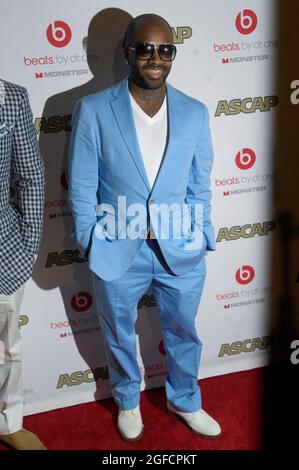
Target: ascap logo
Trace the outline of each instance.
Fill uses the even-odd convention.
[[[261,112],[268,112],[273,107],[277,106],[278,102],[278,97],[274,95],[273,96],[257,97],[251,98],[237,99],[233,99],[228,102],[227,100],[222,100],[218,102],[217,108],[215,114],[215,118],[222,114],[229,115],[236,115],[241,113],[241,112],[246,114],[253,113],[259,110]]]
[[[244,285],[250,283],[253,279],[255,275],[255,272],[253,267],[249,265],[243,265],[242,267],[237,270],[235,277],[237,282],[240,284]]]
[[[29,317],[26,315],[20,315],[19,320],[19,327],[22,327],[28,324],[29,322]]]
[[[250,224],[246,224],[242,226],[239,225],[231,227],[224,227],[219,229],[219,230],[216,242],[220,242],[224,240],[228,241],[235,240],[241,238],[252,238],[256,236],[256,235],[261,236],[268,236],[269,232],[273,231],[275,229],[276,225],[275,221],[266,221],[268,222]]]
[[[46,33],[47,38],[50,44],[55,47],[61,48],[67,46],[70,42],[72,37],[72,33],[71,29],[68,24],[63,21],[56,20],[56,21],[51,22],[48,27]]]
[[[255,164],[256,158],[255,152],[251,149],[249,148],[244,148],[238,152],[235,159],[236,166],[240,169],[244,170],[248,170],[249,169]]]
[[[142,297],[138,302],[137,308],[140,309],[144,307],[142,306],[151,307],[156,306],[156,301],[152,293],[151,295],[146,294],[142,296]]]
[[[71,128],[70,124],[72,115],[68,114],[69,115],[62,116],[56,115],[52,116],[47,119],[43,117],[39,117],[35,119],[35,127],[38,132],[44,132],[45,134],[56,133],[63,131],[70,132]]]
[[[184,26],[182,27],[172,28],[173,36],[173,40],[174,44],[182,44],[185,40],[190,38],[192,35],[192,28],[188,26]]]
[[[294,90],[291,94],[290,99],[291,103],[294,105],[298,105],[299,103],[299,80],[295,80],[291,82],[290,88]]]
[[[74,295],[71,300],[71,306],[75,311],[79,312],[83,312],[89,309],[93,303],[93,299],[90,293],[88,292],[80,291]]]
[[[230,356],[239,354],[244,353],[248,353],[253,352],[257,350],[265,350],[269,348],[273,344],[274,340],[273,336],[269,336],[259,337],[256,338],[237,341],[230,344],[228,343],[222,344],[219,352],[218,357],[223,357],[226,355]]]
[[[250,34],[256,29],[258,21],[257,16],[253,10],[245,9],[244,8],[237,16],[235,22],[236,27],[239,33],[246,35]]]
[[[68,387],[80,385],[84,383],[91,383],[101,379],[102,380],[109,380],[109,373],[107,365],[106,367],[100,367],[93,369],[89,369],[85,371],[78,371],[74,372],[70,375],[66,373],[59,376],[59,377],[56,389],[60,389],[66,386]]]
[[[48,254],[48,257],[45,266],[47,268],[51,268],[54,266],[58,266],[56,267],[69,265],[73,263],[82,263],[87,262],[87,258],[83,257],[81,254],[79,249],[75,249],[77,250],[65,250],[60,253],[56,252],[52,252]]]

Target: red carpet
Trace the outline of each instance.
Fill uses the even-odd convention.
[[[49,449],[64,450],[96,450],[100,449],[111,450],[133,449],[152,450],[180,450],[189,449],[218,450],[238,449],[247,450],[262,449],[263,409],[263,368],[255,370],[225,375],[200,381],[203,399],[203,408],[219,421],[223,430],[223,436],[216,440],[203,439],[194,434],[191,430],[173,415],[169,415],[166,408],[164,388],[155,389],[142,393],[141,403],[143,419],[145,429],[143,437],[138,443],[126,443],[119,437],[116,427],[117,408],[112,399],[75,406],[30,416],[24,419],[24,427],[38,434]],[[0,450],[4,450],[4,446],[0,446]]]

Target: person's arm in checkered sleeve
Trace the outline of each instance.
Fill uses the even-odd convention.
[[[17,193],[18,204],[21,215],[20,220],[20,229],[25,251],[33,255],[37,253],[40,242],[43,223],[44,193],[45,180],[44,169],[44,163],[40,153],[37,138],[37,132],[33,123],[33,117],[30,105],[27,91],[24,87],[23,90],[18,117],[14,130],[12,160],[12,177]]]

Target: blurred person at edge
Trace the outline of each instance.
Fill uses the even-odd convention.
[[[47,450],[36,434],[23,429],[23,394],[21,337],[19,327],[19,312],[26,282],[30,277],[40,243],[43,219],[44,195],[44,163],[41,157],[37,140],[37,133],[33,123],[33,118],[27,91],[24,87],[0,79],[0,242],[0,400],[0,442],[16,450]],[[14,202],[10,197],[11,186],[15,193]]]

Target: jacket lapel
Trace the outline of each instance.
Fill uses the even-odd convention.
[[[111,100],[111,106],[116,120],[121,134],[130,154],[139,173],[148,191],[150,191],[150,184],[148,180],[144,163],[141,153],[135,127],[133,113],[131,107],[127,78],[117,84],[113,91],[114,96],[118,99]]]
[[[180,103],[180,97],[175,88],[166,82],[167,90],[167,102],[168,124],[168,138],[162,161],[156,178],[153,186],[151,190],[151,196],[153,197],[154,193],[158,193],[157,192],[162,183],[164,177],[166,182],[169,174],[170,166],[176,165],[175,158],[177,154],[175,151],[175,146],[179,139],[181,127],[180,124],[180,116],[184,115],[182,112],[183,110]]]

